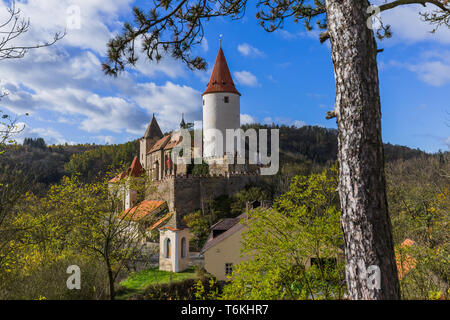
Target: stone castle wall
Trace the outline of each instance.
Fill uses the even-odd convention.
[[[156,186],[149,190],[147,197],[148,200],[164,200],[168,203],[169,210],[175,210],[180,217],[181,217],[202,207],[202,201],[205,203],[218,197],[224,195],[231,196],[243,189],[250,183],[254,183],[260,180],[261,176],[254,174],[238,174],[234,175],[223,175],[198,177],[189,175],[170,176],[156,182]]]

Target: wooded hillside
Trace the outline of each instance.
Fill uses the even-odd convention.
[[[0,156],[0,170],[20,170],[28,176],[31,182],[30,187],[35,192],[46,189],[51,185],[59,182],[64,175],[79,174],[82,181],[92,181],[102,176],[107,172],[130,164],[134,156],[139,154],[139,142],[136,140],[122,144],[110,145],[99,145],[91,144],[47,146],[42,138],[35,139],[25,138],[23,145],[10,146],[8,152]],[[256,129],[280,129],[280,147],[281,151],[280,160],[282,167],[292,163],[298,163],[322,166],[337,161],[337,130],[315,126],[305,126],[300,128],[284,126],[252,124],[243,126],[244,130],[251,128]],[[422,151],[398,145],[385,144],[385,156],[387,161],[404,160],[428,155]]]

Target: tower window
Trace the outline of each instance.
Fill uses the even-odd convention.
[[[203,107],[205,104],[205,100],[203,98]]]
[[[225,95],[224,100],[225,103],[229,103],[229,98],[230,97],[226,96]]]

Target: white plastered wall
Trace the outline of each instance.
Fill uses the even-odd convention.
[[[203,136],[204,148],[203,146],[204,157],[220,157],[224,155],[226,150],[226,129],[236,129],[240,128],[240,95],[233,93],[208,93],[203,96]],[[209,129],[218,129],[222,134],[223,142],[217,141],[215,132]],[[225,104],[225,97],[228,97],[229,102]],[[223,152],[219,152],[222,148]]]

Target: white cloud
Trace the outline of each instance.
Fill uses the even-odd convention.
[[[314,39],[319,40],[320,35],[321,31],[319,29],[315,29],[308,31],[303,29],[295,32],[291,32],[283,29],[279,29],[275,32],[278,34],[283,38],[287,40],[291,40],[303,38],[310,38]]]
[[[31,24],[29,32],[19,39],[17,43],[33,43],[37,41],[51,40],[52,36],[55,32],[61,32],[67,29],[67,36],[60,42],[64,45],[92,50],[100,55],[104,55],[106,51],[106,43],[122,25],[118,20],[118,16],[123,10],[128,9],[133,1],[131,0],[116,0],[107,2],[100,0],[79,0],[75,2],[71,0],[32,0],[34,1],[20,2],[16,1],[18,7],[21,11],[21,17],[26,18],[30,18]],[[9,1],[2,0],[0,4],[0,17],[4,18],[6,14],[6,5]],[[74,28],[69,25],[71,21],[79,21],[79,28]],[[77,10],[70,10],[73,8]]]
[[[166,81],[165,85],[159,86],[154,83],[147,83],[139,84],[134,88],[130,88],[128,94],[133,97],[136,102],[150,114],[155,113],[162,130],[169,130],[179,126],[181,119],[181,114],[185,113],[185,120],[190,122],[197,120],[202,119],[202,107],[201,92],[190,87],[176,84]]]
[[[445,64],[441,61],[431,61],[416,65],[412,65],[407,68],[416,73],[419,79],[431,85],[436,86],[441,86],[445,84],[450,83],[450,65]]]
[[[51,128],[33,128],[29,126],[22,122],[17,123],[17,127],[23,129],[21,132],[13,136],[14,140],[18,143],[23,143],[24,138],[43,138],[47,145],[59,144],[63,144],[68,142],[61,133]]]
[[[143,76],[155,76],[162,74],[174,78],[186,75],[186,69],[182,64],[171,59],[164,59],[158,64],[151,62],[145,57],[141,58],[132,70],[123,72],[117,79],[103,75],[101,64],[105,52],[104,45],[119,27],[118,14],[125,9],[130,10],[131,0],[118,0],[105,2],[98,0],[81,0],[76,2],[81,11],[81,30],[69,30],[68,35],[54,46],[31,51],[22,59],[0,64],[1,86],[8,91],[9,95],[0,101],[0,109],[6,109],[18,114],[28,112],[38,118],[51,122],[49,114],[54,117],[53,122],[66,123],[88,132],[109,131],[119,133],[142,134],[151,117],[151,113],[155,112],[163,130],[169,130],[178,126],[183,111],[186,115],[186,121],[201,119],[201,100],[200,93],[190,87],[177,85],[171,82],[160,85],[153,82],[138,82],[137,78]],[[23,17],[30,17],[31,23],[30,31],[23,40],[29,43],[36,43],[44,37],[65,28],[67,7],[74,2],[63,0],[38,0],[21,3]],[[0,14],[5,14],[4,1],[0,0]],[[57,142],[62,139],[53,132],[53,140]],[[204,42],[203,49],[208,45]],[[109,136],[102,133],[102,137]],[[108,26],[105,21],[111,22]],[[52,132],[47,132],[48,137]]]
[[[389,65],[405,68],[415,73],[420,80],[433,86],[442,86],[450,82],[450,50],[437,52],[435,51],[428,51],[421,54],[419,58],[420,62],[417,63],[407,62],[390,61]]]
[[[245,85],[253,87],[259,86],[259,83],[257,77],[250,72],[248,71],[242,70],[244,71],[237,71],[233,73],[235,78],[239,84]]]
[[[255,123],[258,121],[255,118],[248,114],[240,114],[240,121],[241,125]]]
[[[293,33],[283,29],[279,29],[275,32],[278,34],[283,38],[286,39],[291,40],[297,38],[297,34]]]
[[[203,51],[207,52],[209,49],[209,45],[207,40],[206,37],[203,37],[202,41],[201,42],[201,46],[203,50]]]
[[[429,32],[433,29],[433,26],[423,20],[419,14],[421,12],[430,12],[436,9],[436,7],[430,4],[425,8],[420,5],[404,5],[381,13],[381,18],[384,24],[390,24],[393,32],[393,37],[386,41],[394,43],[397,42],[407,42],[412,43],[422,41],[433,41],[446,44],[450,44],[450,29],[442,26],[434,33]]]
[[[299,128],[304,126],[308,124],[307,123],[301,120],[297,120],[289,118],[281,117],[277,117],[273,118],[271,117],[267,117],[263,119],[263,123],[266,124],[270,125],[274,123],[275,124],[281,125],[292,126]]]
[[[105,144],[113,144],[115,139],[113,138],[115,137],[109,136],[97,136],[95,137],[100,143]]]
[[[245,56],[260,57],[265,56],[265,54],[263,52],[256,48],[252,46],[247,43],[245,43],[238,45],[238,48],[237,48],[240,53]]]

